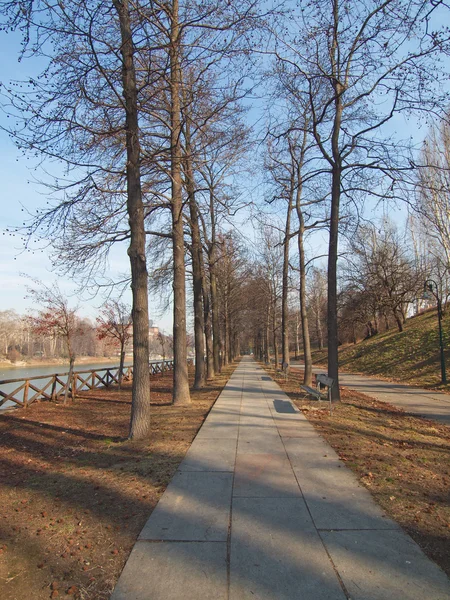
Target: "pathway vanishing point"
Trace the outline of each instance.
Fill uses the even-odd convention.
[[[388,518],[329,446],[274,382],[249,356],[242,360],[208,416],[181,465],[141,533],[110,600],[446,600],[450,600],[450,580],[393,521]]]

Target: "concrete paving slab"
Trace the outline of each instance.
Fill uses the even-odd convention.
[[[363,487],[346,489],[342,487],[333,490],[325,481],[317,481],[315,476],[305,477],[304,473],[299,475],[298,469],[294,468],[304,498],[316,526],[320,530],[329,529],[390,530],[399,529],[399,526],[386,515],[379,505],[375,503],[369,492]],[[316,477],[320,479],[320,474]]]
[[[343,531],[339,532],[322,532],[321,536],[329,553],[352,600],[450,600],[450,581],[442,571],[426,557],[412,539],[401,531],[374,531],[369,533],[362,531]]]
[[[234,412],[227,408],[227,409],[224,408],[222,409],[213,410],[204,421],[204,425],[215,424],[228,425],[237,426],[239,423],[239,412],[234,410]]]
[[[344,600],[450,600],[450,581],[392,521],[383,517],[383,513],[333,450],[300,412],[284,412],[289,402],[281,389],[248,358],[243,360],[206,420],[181,466],[143,530],[120,579],[112,600],[193,600],[214,598],[220,600]]]
[[[258,454],[262,454],[266,453],[271,454],[280,454],[285,455],[285,450],[283,444],[276,428],[277,427],[257,427],[249,425],[240,427],[238,446],[238,454],[245,453]]]
[[[256,414],[259,412],[257,409],[253,410],[242,411],[240,419],[240,425],[243,426],[269,427],[276,427],[272,417],[269,411],[261,411],[261,414]]]
[[[110,600],[227,600],[227,543],[214,543],[176,542],[160,543],[138,542],[133,549]]]
[[[317,432],[309,422],[293,415],[288,416],[293,418],[285,418],[289,415],[287,415],[283,419],[280,414],[278,418],[274,417],[274,422],[277,427],[281,437],[292,437],[313,438],[317,438]]]
[[[139,540],[212,541],[227,541],[233,477],[231,473],[195,472],[177,472],[150,517],[139,536]]]
[[[234,423],[222,423],[220,421],[204,423],[197,435],[195,439],[203,439],[207,438],[216,439],[225,439],[225,438],[237,440],[239,427],[238,422]]]
[[[298,425],[294,425],[286,426],[286,425],[278,428],[279,433],[282,438],[301,438],[305,439],[309,437],[311,438],[315,436],[308,432],[302,431]]]
[[[239,454],[236,462],[233,492],[233,497],[297,497],[301,495],[297,482],[289,461],[286,456],[281,455],[263,454]]]
[[[320,539],[312,523],[305,505],[301,498],[267,499],[234,498],[233,502],[230,579],[230,600],[292,600],[298,598],[302,600],[343,600],[347,597],[344,594]]]
[[[197,438],[194,441],[181,464],[178,470],[182,472],[191,471],[218,471],[233,472],[234,468],[237,448],[236,440],[232,439],[221,439]]]
[[[287,439],[283,441],[286,451],[293,466],[300,466],[307,465],[308,460],[315,462],[322,457],[338,460],[338,456],[332,447],[315,431],[306,430],[303,435],[298,437],[304,439]],[[283,430],[279,428],[281,436]],[[340,463],[343,467],[345,463]]]
[[[285,439],[285,447],[305,500],[318,529],[395,529],[399,526],[387,517],[383,510],[375,502],[367,489],[362,486],[354,474],[345,466],[331,447],[320,438],[311,439],[306,445],[302,439]]]

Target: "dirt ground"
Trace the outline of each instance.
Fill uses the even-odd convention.
[[[67,406],[44,402],[0,416],[0,599],[5,600],[19,600],[61,598],[107,600],[138,535],[190,445],[208,412],[234,369],[233,365],[223,370],[223,374],[203,390],[192,393],[192,406],[181,408],[171,406],[172,374],[152,378],[152,433],[150,442],[137,444],[126,441],[130,410],[131,388],[126,384],[123,390],[103,389],[85,393]]]
[[[301,374],[295,371],[289,375],[289,379],[286,383],[283,375],[263,366],[271,375],[336,451],[349,468],[354,471],[376,500],[392,518],[400,524],[432,559],[450,576],[450,428],[432,421],[412,416],[389,404],[377,401],[365,395],[341,388],[342,403],[335,404],[330,417],[328,402],[309,401],[300,389]]]

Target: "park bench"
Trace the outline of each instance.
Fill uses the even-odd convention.
[[[327,399],[331,402],[331,391],[334,381],[333,379],[324,374],[317,374],[316,377],[316,383],[317,387],[315,388],[305,385],[300,386],[305,392],[314,397],[318,400]],[[321,390],[322,386],[323,387],[327,388],[327,395],[324,399]]]

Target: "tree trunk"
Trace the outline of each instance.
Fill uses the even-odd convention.
[[[294,185],[291,185],[291,193],[289,197],[284,236],[283,251],[283,263],[282,286],[282,363],[289,366],[290,362],[289,349],[289,325],[288,302],[289,269],[289,255],[290,231],[292,204],[292,195],[294,191]]]
[[[217,289],[216,268],[216,253],[215,228],[215,223],[212,217],[212,237],[209,252],[210,290],[211,299],[212,317],[213,341],[213,352],[214,370],[216,374],[220,372],[220,349],[221,345],[220,336],[219,310]]]
[[[298,313],[296,310],[296,314],[295,337],[295,360],[298,360],[299,356],[299,332],[300,322],[298,317]]]
[[[298,203],[299,226],[298,237],[300,290],[299,294],[302,331],[302,337],[304,357],[304,385],[312,386],[312,363],[310,339],[309,328],[309,323],[307,313],[306,290],[306,271],[304,245],[304,221],[302,212]]]
[[[121,389],[123,377],[124,363],[125,357],[124,342],[125,341],[121,340],[120,361],[119,370],[118,381],[118,385],[119,389]]]
[[[194,298],[194,328],[195,350],[195,370],[194,389],[200,389],[204,387],[206,376],[204,330],[203,286],[203,272],[201,262],[202,247],[201,242],[198,209],[195,196],[195,185],[192,164],[190,136],[190,126],[189,117],[185,117],[185,131],[186,153],[185,159],[186,183],[187,191],[189,202],[192,245],[193,296]]]
[[[137,100],[137,90],[133,52],[133,45],[128,0],[112,0],[119,16],[122,43],[121,50],[123,64],[122,69],[123,92],[126,110],[126,140],[127,162],[126,170],[127,184],[127,208],[130,230],[130,244],[128,250],[131,268],[133,335],[133,372],[131,416],[129,438],[135,440],[147,437],[150,431],[150,387],[148,330],[149,326],[148,311],[148,277],[146,261],[144,210],[142,200],[140,165],[140,148]]]
[[[302,176],[303,160],[307,139],[305,131],[303,138],[301,154],[296,171],[296,192],[295,203],[299,230],[298,228],[297,240],[299,256],[299,297],[304,359],[304,385],[312,386],[312,363],[308,316],[307,313],[306,288],[306,266],[304,246],[304,238],[305,228],[304,217],[302,209]]]
[[[268,307],[266,322],[265,327],[265,337],[264,341],[265,349],[265,360],[266,364],[270,364],[270,337],[269,339],[270,331],[270,307]]]
[[[182,190],[182,178],[181,171],[182,159],[181,136],[181,108],[180,101],[181,83],[180,50],[181,35],[178,18],[179,4],[178,0],[173,0],[171,16],[170,47],[170,82],[171,104],[171,163],[172,197],[171,201],[174,274],[173,279],[174,307],[173,340],[174,361],[173,382],[173,403],[178,406],[191,403],[188,378],[187,355],[185,272]]]
[[[67,378],[67,382],[65,392],[63,404],[66,405],[68,401],[69,393],[69,389],[71,389],[71,394],[72,400],[74,399],[73,378],[73,373],[75,360],[75,356],[69,351],[69,370]]]
[[[203,285],[203,295],[204,317],[205,340],[206,344],[206,357],[207,379],[212,379],[215,374],[214,367],[213,346],[212,327],[211,308],[210,295],[206,278],[205,276],[204,267],[203,252],[201,255],[201,266],[203,273],[202,281]]]
[[[277,328],[273,327],[273,337],[274,357],[274,368],[277,369],[278,367],[279,361],[279,357],[278,342],[276,329]]]
[[[225,283],[224,311],[223,334],[223,340],[224,342],[222,358],[223,364],[225,367],[228,363],[229,345],[230,341],[229,336],[229,324],[228,303],[228,299],[226,287]]]
[[[403,321],[401,315],[397,309],[393,309],[393,313],[399,332],[402,332],[404,327],[403,326]]]
[[[323,331],[322,323],[320,317],[320,302],[321,301],[317,300],[316,312],[315,316],[316,322],[316,329],[318,342],[319,350],[322,351],[324,346]]]
[[[328,376],[334,380],[331,392],[332,401],[340,401],[339,379],[338,376],[339,367],[338,348],[339,344],[338,335],[337,306],[337,265],[340,192],[341,171],[340,164],[334,164],[332,168],[332,187],[329,240],[328,269],[328,289],[327,312],[328,334]]]

